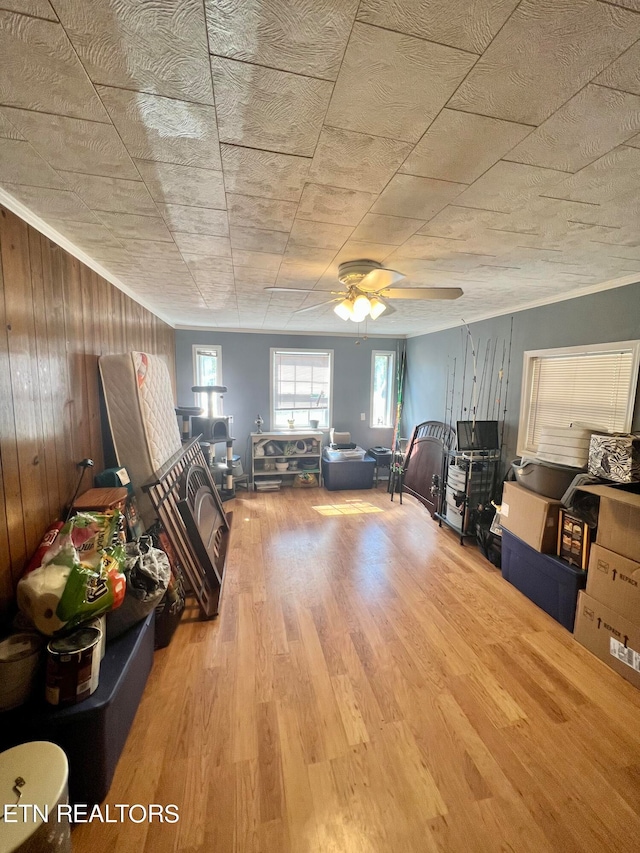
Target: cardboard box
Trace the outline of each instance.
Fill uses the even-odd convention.
[[[502,526],[534,549],[542,553],[556,554],[557,544],[560,501],[544,497],[513,482],[506,482],[504,488],[501,510],[501,522]]]
[[[574,631],[574,638],[607,665],[636,687],[640,688],[640,627],[635,625],[584,592],[579,594]]]
[[[640,482],[640,435],[627,434],[611,435],[603,435],[593,434],[590,441],[588,466],[589,472],[595,476],[622,483]]]
[[[580,490],[600,497],[600,501],[596,542],[603,547],[632,560],[640,560],[640,494],[609,486],[583,486]]]
[[[640,562],[632,561],[595,543],[591,550],[587,580],[586,591],[589,595],[627,619],[635,625],[640,626]]]

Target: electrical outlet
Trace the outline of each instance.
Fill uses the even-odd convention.
[[[366,413],[364,412],[362,412],[360,416],[362,422],[366,420]]]

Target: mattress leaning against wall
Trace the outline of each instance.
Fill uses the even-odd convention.
[[[130,352],[124,354],[101,356],[99,361],[108,418],[118,464],[127,468],[134,487],[142,519],[146,526],[152,524],[156,514],[147,495],[140,488],[181,446],[181,438],[174,407],[173,391],[169,372],[164,360],[159,356],[138,352]]]

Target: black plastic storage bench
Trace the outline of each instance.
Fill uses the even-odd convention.
[[[322,468],[323,484],[327,490],[346,490],[369,489],[373,488],[374,471],[376,464],[375,460],[367,455],[361,460],[334,461],[322,458]]]
[[[67,755],[69,762],[69,802],[93,805],[102,802],[106,797],[153,664],[155,610],[147,618],[107,645],[105,655],[101,663],[99,687],[91,696],[80,703],[62,708],[52,707],[39,698],[22,707],[2,714],[3,731],[1,739],[4,748],[32,740],[49,740],[60,746]]]
[[[572,566],[556,556],[540,553],[503,528],[501,569],[503,577],[568,630],[573,632],[578,592],[586,586],[586,572]]]

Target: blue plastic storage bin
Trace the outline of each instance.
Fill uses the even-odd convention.
[[[555,556],[538,552],[514,535],[503,529],[502,542],[502,560],[501,567],[503,577],[568,630],[573,631],[578,592],[586,586],[586,572],[576,568]]]

